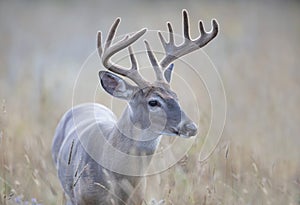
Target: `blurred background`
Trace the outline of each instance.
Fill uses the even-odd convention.
[[[202,137],[207,132],[211,118],[209,98],[203,85],[192,86],[198,100],[202,102],[200,110],[201,118],[198,123],[202,130],[201,135],[184,158],[178,164],[160,175],[152,176],[152,182],[148,187],[146,202],[165,200],[165,204],[285,204],[293,205],[300,204],[300,127],[300,70],[299,66],[300,42],[300,2],[296,1],[166,1],[136,1],[107,1],[11,1],[0,1],[0,200],[0,204],[21,204],[25,202],[47,204],[64,204],[63,193],[57,177],[50,150],[55,127],[63,113],[72,106],[72,96],[74,82],[83,64],[90,55],[95,52],[97,31],[101,30],[105,34],[116,17],[123,17],[118,33],[125,34],[146,27],[152,30],[166,30],[165,21],[172,21],[175,32],[181,34],[181,12],[184,8],[189,11],[191,24],[191,33],[194,38],[198,35],[197,21],[201,18],[209,31],[211,18],[216,18],[220,26],[220,35],[203,49],[211,59],[219,72],[223,82],[227,98],[227,116],[225,128],[220,142],[214,152],[207,161],[200,163],[199,156],[203,143]],[[85,101],[85,91],[91,88],[93,93],[98,82],[97,74],[100,69],[96,67],[81,84],[77,92],[79,96],[77,103]],[[107,95],[100,89],[94,100],[104,104],[110,102]],[[192,55],[191,60],[199,64],[199,69],[206,65],[197,58],[197,53]],[[182,87],[175,80],[173,89]],[[193,113],[195,108],[189,107],[188,112]],[[189,101],[185,98],[182,103]]]

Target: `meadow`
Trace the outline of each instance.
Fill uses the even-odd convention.
[[[193,1],[120,1],[116,4],[107,0],[82,2],[74,1],[0,1],[0,204],[10,205],[19,204],[38,204],[51,205],[64,204],[63,192],[59,182],[51,155],[51,145],[56,125],[63,113],[76,104],[89,101],[101,103],[113,107],[118,116],[124,106],[123,102],[112,100],[98,85],[98,72],[101,66],[96,53],[96,34],[99,29],[105,34],[116,17],[123,17],[118,33],[124,34],[146,27],[151,30],[166,30],[165,22],[172,21],[175,32],[181,34],[181,12],[185,7],[190,13],[192,37],[198,36],[197,20],[202,19],[208,31],[210,27],[211,18],[219,20],[220,32],[217,38],[200,51],[192,54],[186,58],[199,73],[208,66],[212,70],[212,62],[219,74],[224,86],[227,105],[225,126],[220,141],[217,141],[219,134],[206,139],[208,133],[219,133],[209,126],[212,119],[212,103],[209,96],[214,94],[221,99],[223,90],[217,86],[208,93],[205,81],[215,82],[216,78],[206,78],[202,81],[194,77],[181,63],[175,64],[176,75],[172,83],[188,113],[196,119],[201,131],[186,154],[176,165],[157,175],[150,176],[145,204],[193,204],[197,205],[272,204],[300,205],[300,106],[300,68],[299,64],[300,44],[300,3],[296,1],[214,1],[207,2]],[[186,88],[182,84],[180,76],[190,85],[195,98],[199,105],[195,108],[190,95],[186,95]],[[74,94],[74,86],[80,70],[90,62],[91,66],[81,75]],[[162,51],[158,40],[149,36],[154,48]],[[226,105],[223,101],[219,101],[214,105],[218,108]],[[172,143],[175,139],[165,139],[164,143]],[[199,110],[199,120],[195,114],[195,109]],[[139,57],[140,64],[148,63]],[[216,143],[216,148],[208,155]],[[142,49],[142,43],[136,47]]]

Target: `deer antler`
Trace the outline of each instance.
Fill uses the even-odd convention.
[[[160,32],[158,32],[159,37],[165,51],[165,55],[162,60],[158,63],[147,41],[145,41],[147,52],[151,63],[155,71],[157,80],[159,82],[163,82],[167,81],[167,84],[170,80],[170,76],[174,65],[170,65],[174,60],[205,46],[207,44],[214,38],[215,38],[218,32],[218,23],[214,18],[212,21],[212,29],[210,32],[206,32],[203,25],[202,21],[199,21],[199,27],[200,35],[197,39],[193,40],[191,39],[189,29],[188,12],[185,10],[183,10],[183,31],[184,41],[181,45],[177,46],[175,45],[173,29],[171,23],[168,22],[167,25],[169,33],[169,42],[166,41]],[[163,75],[164,72],[165,78]]]
[[[192,40],[190,36],[189,27],[188,12],[185,10],[183,10],[183,31],[184,41],[181,45],[177,46],[175,45],[173,29],[171,23],[168,22],[167,25],[169,33],[169,42],[166,41],[160,32],[158,32],[159,37],[165,51],[165,55],[162,60],[158,63],[150,47],[149,43],[145,41],[147,52],[151,63],[154,69],[156,75],[157,81],[161,82],[170,81],[170,76],[173,66],[169,66],[174,60],[205,46],[207,44],[213,39],[215,38],[218,33],[218,23],[214,18],[212,21],[212,29],[210,32],[206,32],[203,25],[202,21],[199,21],[199,27],[200,35],[196,40]],[[113,24],[106,39],[104,48],[102,48],[102,41],[101,32],[98,32],[98,52],[104,66],[109,70],[117,74],[127,77],[136,83],[140,87],[146,87],[149,83],[139,74],[137,63],[131,47],[129,46],[132,44],[144,35],[147,29],[142,29],[131,36],[125,36],[125,38],[112,45],[111,45],[115,35],[118,26],[121,20],[118,17]],[[109,60],[113,55],[128,46],[130,56],[131,64],[132,65],[130,69],[124,68],[119,65],[114,64]],[[162,74],[164,73],[166,77]]]
[[[183,31],[184,41],[181,45],[177,46],[176,45],[175,46],[173,29],[171,23],[168,22],[167,25],[169,33],[169,42],[166,41],[162,35],[161,32],[158,32],[159,37],[164,48],[166,55],[160,62],[160,66],[164,69],[172,62],[176,59],[203,47],[216,37],[218,33],[218,24],[216,20],[214,18],[212,21],[212,29],[210,32],[206,32],[203,25],[202,21],[199,21],[199,27],[200,35],[197,39],[193,40],[192,40],[190,36],[189,27],[188,12],[185,10],[183,10]]]
[[[143,35],[144,35],[147,29],[142,29],[131,36],[126,36],[121,40],[112,45],[112,42],[114,38],[117,28],[120,22],[120,18],[117,18],[110,29],[107,39],[106,39],[104,48],[102,48],[102,37],[101,32],[98,32],[98,38],[97,44],[98,48],[98,52],[104,66],[105,67],[109,70],[117,74],[127,77],[136,83],[139,87],[143,87],[147,85],[148,83],[147,81],[143,79],[143,78],[138,71],[138,67],[137,64],[136,59],[130,46],[132,44],[136,41]],[[128,47],[131,63],[131,67],[130,69],[124,68],[119,65],[113,64],[110,60],[110,59],[113,55],[126,47]]]

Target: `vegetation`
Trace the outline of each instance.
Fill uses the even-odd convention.
[[[184,158],[175,166],[158,175],[150,176],[145,204],[194,204],[199,205],[222,204],[277,204],[300,205],[300,153],[299,149],[300,95],[299,45],[300,27],[300,3],[291,1],[284,2],[276,1],[267,3],[246,1],[223,3],[213,1],[209,3],[170,1],[121,1],[116,9],[115,4],[101,1],[87,3],[63,1],[48,2],[24,1],[0,1],[0,204],[63,204],[64,200],[62,188],[59,183],[50,150],[55,127],[63,113],[72,106],[74,82],[81,66],[89,54],[95,51],[97,29],[106,31],[117,16],[121,16],[123,20],[119,33],[131,32],[145,26],[151,29],[166,30],[165,24],[167,20],[174,22],[174,30],[179,32],[181,27],[181,11],[184,7],[190,11],[191,24],[195,25],[200,17],[208,29],[210,18],[216,18],[221,26],[220,35],[205,49],[220,73],[225,87],[228,105],[226,125],[220,142],[212,155],[204,162],[199,162],[200,155],[211,119],[210,102],[203,86],[193,88],[199,101],[201,117],[199,121],[202,132]],[[88,73],[77,87],[75,104],[91,100],[110,106],[110,98],[97,86],[99,65],[95,54],[95,66]],[[191,56],[193,62],[199,63],[199,71],[203,65],[197,57],[201,52]],[[192,36],[196,36],[196,27],[191,27]],[[184,73],[183,68],[174,66],[178,72]],[[173,87],[180,87],[174,78]],[[120,101],[113,101],[112,105],[119,105]],[[194,113],[194,108],[189,108],[190,113]],[[116,112],[122,109],[115,106]]]

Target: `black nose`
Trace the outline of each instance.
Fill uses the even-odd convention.
[[[191,122],[192,123],[188,123],[184,125],[182,130],[181,131],[182,135],[186,136],[187,137],[195,136],[197,133],[197,125],[196,127],[195,123]]]

